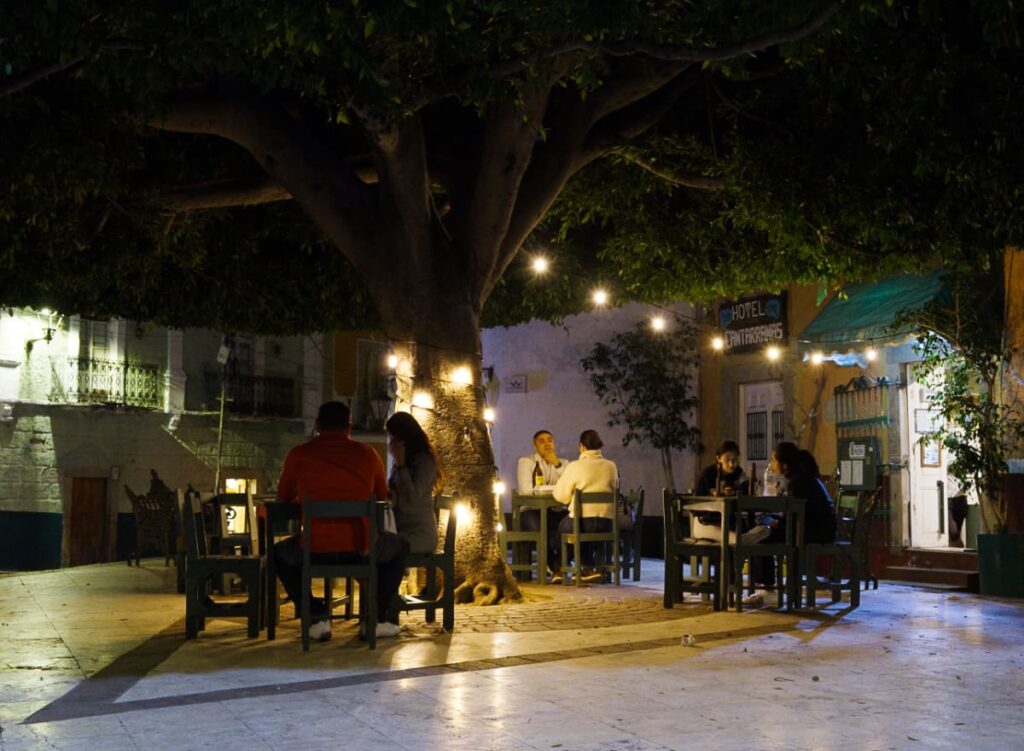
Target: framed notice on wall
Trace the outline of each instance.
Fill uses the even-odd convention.
[[[941,446],[939,442],[935,440],[926,440],[921,442],[920,446],[921,458],[921,467],[937,467],[941,466]]]

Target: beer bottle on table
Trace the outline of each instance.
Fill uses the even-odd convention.
[[[533,472],[533,484],[534,488],[535,488],[544,484],[544,477],[542,469],[540,465],[538,460],[535,464]]]

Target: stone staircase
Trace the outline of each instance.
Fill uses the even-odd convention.
[[[889,563],[882,578],[899,581],[966,591],[977,593],[979,587],[977,553],[973,550],[951,549],[925,549],[909,548],[890,555]]]

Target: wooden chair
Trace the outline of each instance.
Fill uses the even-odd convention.
[[[514,575],[526,574],[526,580],[535,570],[537,582],[542,585],[547,583],[547,566],[548,542],[547,507],[553,500],[549,497],[543,496],[523,495],[513,492],[511,497],[512,509],[512,527],[503,532],[503,550],[508,551],[510,545],[512,562],[508,565]],[[521,526],[521,513],[524,508],[538,508],[540,521],[539,530],[535,531],[523,530]],[[530,546],[536,550],[535,558]]]
[[[127,562],[129,566],[135,561],[135,565],[139,567],[142,554],[147,551],[161,551],[165,558],[165,567],[175,556],[176,544],[175,533],[176,497],[173,491],[167,494],[152,495],[137,495],[125,484],[125,491],[131,504],[135,522],[135,544],[133,552],[129,554]]]
[[[443,615],[442,628],[447,632],[454,630],[455,546],[457,527],[457,516],[455,510],[455,497],[451,495],[437,495],[434,499],[435,517],[440,525],[441,510],[447,512],[444,537],[440,548],[430,553],[409,553],[406,564],[408,568],[426,568],[426,589],[422,596],[402,596],[396,604],[397,608],[405,611],[422,610],[426,611],[425,618],[427,623],[434,623],[436,619],[436,608],[441,607]],[[439,597],[437,590],[437,573],[439,569],[443,574],[443,588]]]
[[[263,559],[260,555],[212,555],[208,553],[202,506],[198,493],[185,493],[179,489],[176,495],[186,542],[186,638],[195,638],[205,627],[206,617],[247,618],[249,638],[257,637],[262,626],[265,610]],[[241,579],[247,593],[246,602],[218,602],[209,597],[209,579],[232,573]],[[255,512],[250,496],[247,506],[251,530],[256,531]]]
[[[682,602],[685,593],[694,593],[711,599],[714,610],[721,610],[724,604],[721,598],[722,578],[725,572],[721,554],[722,546],[716,541],[694,539],[689,533],[690,526],[682,523],[689,520],[690,513],[686,511],[684,505],[688,497],[669,489],[663,489],[665,571],[663,604],[665,608],[673,608],[675,603]],[[689,576],[684,573],[684,565],[688,560],[690,564]]]
[[[561,550],[563,570],[572,572],[572,579],[575,586],[580,586],[582,577],[582,563],[581,559],[582,545],[586,543],[601,543],[601,553],[594,567],[611,575],[616,586],[621,584],[621,568],[618,518],[616,504],[617,492],[596,492],[586,493],[576,490],[571,501],[573,528],[571,532],[562,532],[561,537]],[[583,532],[581,528],[586,506],[611,504],[613,508],[611,532]],[[568,548],[571,544],[574,550],[573,564],[570,570],[565,568],[568,557]],[[563,579],[564,584],[569,585],[568,576]]]
[[[738,504],[744,501],[760,504],[756,511],[780,512],[784,513],[785,537],[782,541],[744,544],[742,532],[744,517],[742,510],[736,513],[731,521],[736,540],[735,544],[730,545],[732,570],[728,585],[729,598],[738,613],[742,611],[744,591],[751,595],[755,590],[753,576],[749,574],[754,558],[771,557],[775,560],[775,584],[777,595],[777,606],[792,610],[800,601],[800,553],[804,546],[804,503],[788,496],[761,497],[740,497],[736,498]],[[743,573],[745,564],[749,569],[745,588]]]
[[[645,499],[645,491],[642,487],[625,495],[622,499],[626,510],[632,520],[632,529],[620,530],[620,536],[622,575],[627,578],[631,572],[633,581],[640,581],[641,575],[641,559],[643,516]]]
[[[314,500],[307,498],[303,504],[302,543],[303,554],[302,573],[302,591],[300,607],[301,631],[303,650],[308,652],[310,643],[311,611],[311,591],[313,579],[324,579],[324,598],[328,611],[327,617],[333,620],[331,582],[333,578],[360,579],[360,617],[370,648],[375,650],[377,619],[377,583],[378,579],[376,542],[384,504],[372,498],[368,500]],[[323,519],[367,519],[367,538],[370,542],[367,556],[354,557],[351,562],[325,563],[311,561],[311,533],[314,521]]]
[[[866,587],[871,578],[867,570],[867,548],[870,518],[881,495],[882,487],[873,492],[841,493],[837,505],[837,540],[831,543],[809,543],[804,546],[803,557],[803,567],[806,583],[806,603],[809,608],[815,607],[818,589],[830,591],[832,603],[840,601],[843,590],[850,591],[850,607],[859,607],[861,583]],[[825,558],[831,558],[831,573],[827,581],[818,578],[819,561]],[[848,572],[847,579],[843,579],[844,567]]]

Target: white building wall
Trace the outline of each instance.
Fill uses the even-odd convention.
[[[621,308],[568,317],[560,325],[536,321],[519,326],[484,330],[482,337],[484,367],[493,366],[501,386],[496,405],[496,420],[492,434],[499,474],[511,491],[515,487],[517,457],[532,453],[532,435],[539,429],[548,429],[554,434],[559,455],[568,459],[577,459],[579,434],[586,429],[595,428],[605,441],[604,456],[617,463],[624,490],[642,486],[646,489],[645,515],[660,515],[661,491],[665,483],[658,450],[646,445],[622,446],[623,427],[608,427],[608,411],[598,400],[580,363],[597,342],[608,342],[614,334],[630,329],[651,315],[649,306],[631,304]],[[673,452],[676,482],[684,489],[692,485],[696,476],[695,457],[691,452]],[[526,375],[527,389],[526,393],[510,393],[508,389],[513,376]],[[690,306],[679,305],[675,308],[681,316],[692,317]],[[509,496],[506,492],[504,507],[509,508]]]

